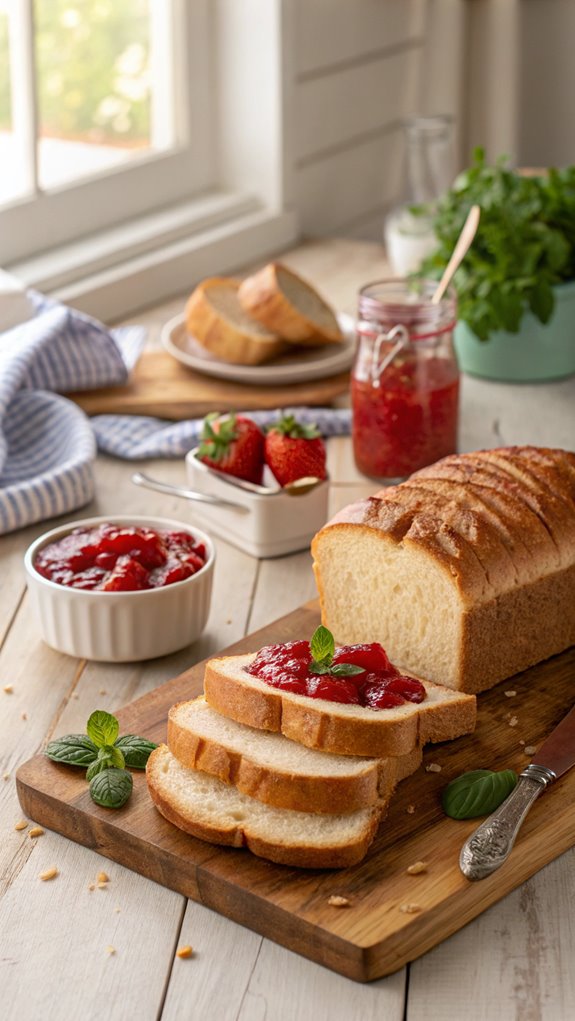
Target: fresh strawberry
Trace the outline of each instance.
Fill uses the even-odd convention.
[[[251,420],[245,417],[231,413],[225,416],[210,414],[204,420],[198,457],[203,463],[227,474],[258,484],[262,482],[264,462],[264,436],[258,426]]]
[[[326,467],[326,450],[318,428],[314,425],[299,425],[294,416],[290,415],[282,418],[268,430],[265,440],[265,460],[279,484],[283,486],[298,479],[309,476],[323,479],[327,478]]]

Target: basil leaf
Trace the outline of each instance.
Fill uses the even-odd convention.
[[[118,720],[112,715],[104,711],[99,710],[92,713],[87,724],[87,734],[98,748],[107,745],[113,745],[118,737],[119,731],[119,727]]]
[[[56,762],[84,767],[96,760],[98,753],[98,748],[86,735],[78,734],[70,734],[49,742],[45,749],[45,754],[52,760]]]
[[[330,666],[330,672],[333,676],[342,677],[355,676],[366,672],[364,668],[354,664],[341,663]]]
[[[330,664],[335,650],[335,642],[333,636],[329,630],[322,625],[320,625],[313,634],[310,645],[312,657],[314,661]]]
[[[442,806],[447,815],[456,819],[472,818],[492,813],[509,795],[517,783],[517,775],[513,770],[493,771],[480,769],[468,772],[453,780],[444,790],[442,796]]]
[[[132,776],[126,769],[105,768],[93,777],[90,783],[90,794],[94,802],[104,807],[119,808],[125,804],[130,796],[133,786]]]
[[[115,748],[120,749],[123,754],[126,766],[131,768],[144,769],[150,754],[158,745],[146,739],[133,734],[129,734],[121,737],[115,742]]]

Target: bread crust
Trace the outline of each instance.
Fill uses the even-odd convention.
[[[239,324],[235,324],[216,309],[210,299],[210,291],[217,287],[228,287],[237,293],[239,288],[239,281],[226,278],[215,277],[205,280],[199,284],[188,299],[185,311],[187,332],[207,350],[224,361],[244,365],[257,365],[265,363],[285,352],[290,347],[271,332],[268,339],[258,334],[254,326],[253,332]]]
[[[337,754],[380,758],[405,755],[424,743],[452,739],[475,729],[476,705],[473,695],[452,700],[453,692],[444,693],[445,703],[438,701],[444,690],[425,682],[429,698],[419,705],[410,703],[393,710],[376,711],[355,706],[347,713],[336,703],[296,695],[273,688],[247,674],[242,678],[241,672],[254,656],[239,656],[209,660],[205,667],[204,690],[207,703],[218,712],[248,726],[279,732],[290,739],[309,747]]]
[[[330,307],[312,287],[297,274],[278,263],[271,262],[257,273],[247,278],[241,283],[238,294],[240,302],[247,313],[289,342],[304,345],[316,345],[342,342],[342,333]],[[313,293],[327,311],[333,321],[331,325],[321,324],[308,317],[290,301],[281,286],[278,276],[279,269],[291,276],[302,288]]]

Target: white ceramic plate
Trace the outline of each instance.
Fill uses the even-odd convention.
[[[172,319],[162,328],[161,341],[164,348],[180,362],[205,375],[253,384],[280,385],[326,378],[349,369],[353,361],[355,346],[354,321],[351,316],[341,313],[337,317],[344,336],[343,343],[307,348],[294,346],[294,351],[283,355],[268,363],[258,366],[245,366],[222,361],[208,352],[186,332],[184,315],[180,314]]]

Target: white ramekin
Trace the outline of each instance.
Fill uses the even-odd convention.
[[[176,520],[142,516],[114,516],[77,520],[43,534],[27,549],[24,560],[28,588],[33,609],[39,622],[43,640],[58,651],[84,659],[114,662],[140,661],[172,653],[194,642],[204,629],[209,615],[215,557],[215,549],[210,537],[201,530]],[[205,544],[207,555],[206,563],[197,573],[184,580],[161,588],[128,592],[104,592],[79,590],[60,585],[46,579],[35,570],[34,562],[40,548],[60,539],[76,528],[95,526],[106,523],[148,527],[159,530],[188,532]]]

